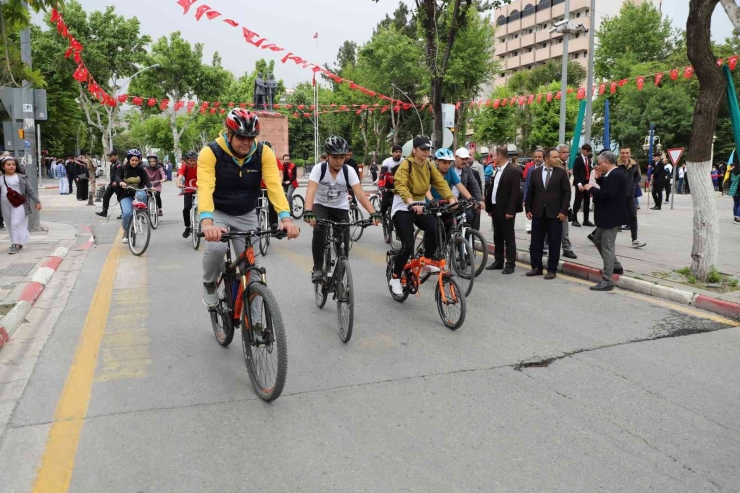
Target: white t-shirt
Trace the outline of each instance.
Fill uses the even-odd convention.
[[[384,160],[381,166],[383,168],[387,168],[389,171],[400,164],[403,160],[403,158],[401,158],[398,162],[394,161],[392,157],[389,157]]]
[[[336,180],[332,179],[331,172],[331,167],[327,164],[325,176],[320,182],[321,172],[322,165],[314,166],[308,179],[318,184],[314,203],[331,208],[349,210],[349,203],[347,195],[347,185],[344,177],[344,173],[341,168],[336,176]],[[358,176],[352,167],[347,166],[349,182],[350,187],[360,183]]]

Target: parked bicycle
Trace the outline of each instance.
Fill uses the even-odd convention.
[[[346,343],[351,339],[353,329],[354,307],[354,295],[353,280],[346,249],[345,242],[341,239],[348,234],[347,230],[354,227],[365,228],[373,224],[373,220],[369,219],[356,222],[337,222],[329,220],[317,219],[316,223],[327,227],[327,237],[324,258],[324,270],[326,282],[314,284],[316,306],[324,308],[329,293],[333,293],[333,299],[337,302],[338,332],[341,340]]]
[[[282,316],[277,301],[267,286],[265,268],[255,266],[255,254],[252,242],[253,238],[272,237],[279,239],[288,236],[283,230],[231,231],[222,235],[222,241],[227,242],[239,239],[244,242],[244,251],[232,262],[231,248],[227,249],[225,260],[221,275],[217,283],[219,302],[217,306],[209,309],[212,326],[217,342],[225,347],[231,343],[236,329],[241,329],[243,353],[247,370],[253,389],[262,400],[271,401],[279,397],[284,388],[287,372],[287,344]],[[258,273],[259,281],[251,278],[251,273]],[[203,233],[198,231],[197,236],[204,237]],[[237,245],[232,243],[236,252]]]
[[[389,290],[393,299],[399,302],[404,302],[410,294],[420,295],[419,290],[421,285],[425,283],[431,275],[436,275],[435,299],[440,317],[445,325],[454,331],[463,325],[466,314],[466,302],[465,295],[459,284],[447,267],[447,261],[444,255],[445,244],[444,239],[444,233],[438,225],[436,232],[438,241],[435,256],[438,260],[426,257],[416,250],[414,255],[404,267],[400,278],[403,289],[403,295],[395,295],[389,285]],[[446,205],[438,206],[421,203],[415,203],[408,207],[422,205],[425,213],[432,213],[436,215],[439,224],[439,217],[451,207]],[[393,266],[400,251],[391,249],[387,254],[386,282],[389,282],[393,274]],[[425,265],[435,266],[441,270],[437,273],[420,273]]]

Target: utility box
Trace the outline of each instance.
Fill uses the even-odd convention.
[[[47,97],[46,89],[35,89],[33,97],[34,97],[34,116],[36,121],[48,121]]]

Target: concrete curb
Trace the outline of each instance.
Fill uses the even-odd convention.
[[[89,234],[89,239],[85,243],[81,244],[74,248],[74,250],[86,250],[91,249],[94,245],[94,235],[92,230],[90,226],[84,225],[80,225],[79,228],[83,230],[84,234]]]
[[[0,319],[0,350],[10,340],[20,325],[24,322],[26,317],[60,265],[70,250],[65,247],[58,247],[43,263],[32,275],[32,281],[26,285],[19,299],[8,313]]]
[[[615,274],[613,278],[615,283],[619,288],[685,305],[692,305],[700,309],[714,313],[736,320],[740,320],[740,304],[718,299],[688,291],[665,286],[623,275]],[[567,261],[559,261],[558,272],[574,277],[595,282],[600,282],[602,275],[601,270],[599,269]],[[522,250],[517,250],[517,261],[529,264],[531,261],[529,252]],[[488,243],[489,254],[493,254],[495,245]]]

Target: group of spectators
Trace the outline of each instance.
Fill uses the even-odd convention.
[[[59,191],[60,195],[68,195],[72,194],[73,189],[76,185],[76,197],[78,201],[87,201],[89,194],[89,187],[90,181],[96,177],[97,167],[96,163],[90,156],[88,152],[83,150],[78,157],[69,156],[65,159],[51,157],[45,160],[47,176],[59,181]]]

